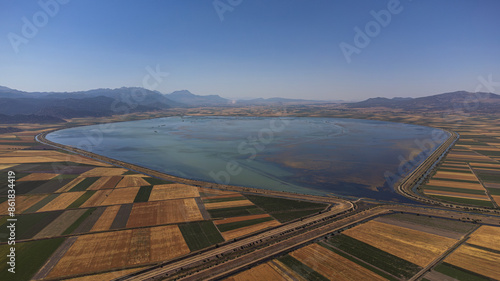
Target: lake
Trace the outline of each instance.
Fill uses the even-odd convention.
[[[349,198],[363,197],[375,199],[409,202],[406,198],[397,194],[391,187],[395,180],[415,167],[449,136],[447,132],[429,127],[379,121],[334,118],[278,117],[190,117],[172,117],[78,127],[61,130],[48,134],[47,139],[54,142],[75,147],[122,161],[135,164],[175,176],[211,182],[259,188],[320,195],[332,194]]]

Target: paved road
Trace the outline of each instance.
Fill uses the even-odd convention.
[[[474,219],[479,219],[486,223],[500,225],[500,217],[490,216],[460,212],[450,210],[426,208],[413,206],[391,205],[385,205],[372,208],[329,223],[325,226],[313,228],[307,232],[292,236],[288,239],[271,244],[266,247],[251,252],[216,265],[184,278],[183,280],[215,280],[285,252],[296,247],[325,236],[333,232],[341,229],[347,226],[352,225],[377,216],[394,212],[417,213],[423,215],[435,216],[445,218],[459,219],[465,216]],[[215,260],[222,254],[234,253],[241,250],[241,246],[245,247],[274,236],[276,239],[282,232],[291,231],[297,227],[306,225],[323,217],[327,217],[336,212],[334,210],[327,213],[312,217],[302,222],[298,222],[265,232],[224,246],[220,248],[211,250],[195,257],[184,259],[174,263],[168,264],[161,268],[154,268],[138,274],[133,274],[116,280],[149,280],[165,278],[167,276],[173,276],[182,267],[184,270],[202,265],[204,260]],[[337,212],[343,210],[338,208]]]

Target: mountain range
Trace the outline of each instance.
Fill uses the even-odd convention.
[[[36,122],[43,123],[65,122],[64,119],[79,117],[102,117],[137,112],[159,111],[173,108],[233,106],[232,107],[256,105],[298,105],[328,103],[334,103],[330,101],[323,101],[299,99],[273,98],[265,99],[261,98],[246,100],[232,100],[223,98],[217,95],[202,96],[193,94],[187,90],[177,91],[167,94],[136,87],[125,87],[114,89],[98,89],[74,92],[25,92],[0,86],[0,123]],[[371,98],[362,102],[344,103],[342,107],[353,108],[376,108],[374,107],[397,109],[412,112],[416,111],[471,110],[488,113],[497,112],[500,104],[500,96],[492,93],[472,93],[464,91],[453,92],[418,98]]]

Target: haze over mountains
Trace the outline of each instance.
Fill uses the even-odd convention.
[[[279,98],[240,100],[229,100],[216,95],[201,96],[193,94],[187,90],[177,91],[167,94],[136,87],[125,87],[114,89],[96,89],[87,91],[69,92],[25,92],[0,86],[0,123],[15,123],[19,122],[34,123],[64,122],[64,119],[79,117],[100,117],[137,112],[157,111],[172,108],[231,106],[270,105],[285,105],[289,106],[310,104],[335,103],[331,101],[325,101]],[[432,110],[437,111],[462,109],[469,110],[473,109],[478,112],[497,112],[500,105],[500,96],[492,93],[473,93],[460,91],[418,98],[373,98],[360,102],[338,105],[348,108],[373,108],[378,107],[396,109],[407,111],[421,111]]]

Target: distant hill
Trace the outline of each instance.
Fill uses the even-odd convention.
[[[189,90],[181,90],[179,91],[175,91],[169,94],[166,94],[165,97],[180,104],[187,106],[194,107],[207,106],[211,106],[228,105],[231,101],[227,99],[221,97],[217,95],[208,95],[204,96],[192,94]]]
[[[243,100],[238,100],[234,101],[234,105],[289,105],[310,104],[326,103],[326,101],[312,100],[299,99],[295,99],[283,98],[276,97],[274,98],[268,98],[266,99],[262,98]]]
[[[169,99],[159,92],[147,90],[143,88],[127,87],[116,89],[98,89],[86,91],[72,92],[26,92],[10,89],[6,87],[0,87],[0,112],[5,115],[30,115],[51,116],[59,119],[79,117],[98,117],[139,112],[162,110],[174,107],[178,107],[183,105]]]
[[[351,108],[369,108],[380,107],[385,108],[400,109],[411,112],[412,111],[448,111],[452,110],[470,112],[472,111],[486,113],[495,113],[500,112],[500,95],[481,92],[475,93],[463,91],[458,91],[447,93],[417,98],[395,98],[391,99],[378,97],[376,98],[371,98],[360,102],[345,104],[346,107]]]
[[[51,116],[35,115],[36,114],[23,115],[17,114],[19,115],[8,115],[0,114],[0,124],[5,124],[28,123],[49,124],[58,123],[62,123],[66,122],[66,121],[60,118]]]

